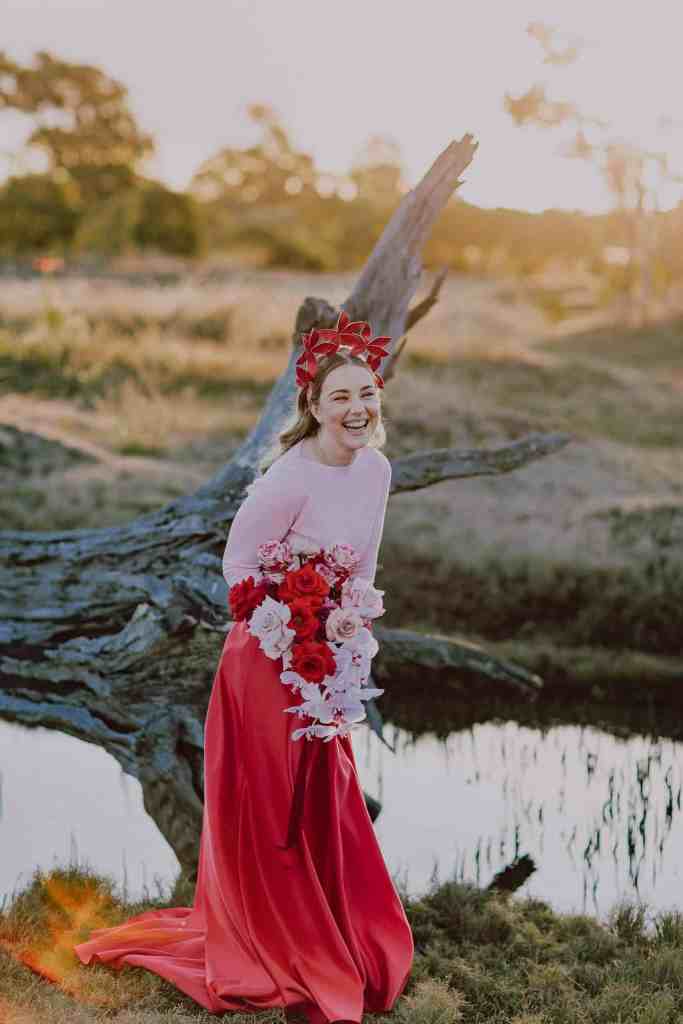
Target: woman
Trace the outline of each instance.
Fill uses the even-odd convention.
[[[74,949],[84,964],[94,960],[119,968],[125,963],[145,967],[174,983],[210,1012],[253,1011],[282,1006],[288,1018],[299,1011],[312,1024],[340,1021],[360,1023],[364,1012],[389,1012],[408,982],[414,951],[411,929],[382,855],[359,783],[350,735],[292,742],[301,718],[284,712],[300,702],[282,682],[278,662],[265,655],[244,619],[233,623],[225,643],[211,693],[205,725],[204,814],[194,906],[145,912],[114,928],[96,930]],[[335,330],[310,332],[297,367],[298,398],[294,419],[259,467],[266,472],[255,480],[232,522],[223,558],[223,574],[229,586],[259,580],[258,546],[270,540],[287,540],[293,551],[306,552],[337,544],[350,545],[361,557],[355,574],[373,583],[391,479],[391,464],[378,447],[385,439],[379,392],[384,383],[376,370],[382,355],[381,338],[371,342],[368,324],[351,323],[342,312]]]

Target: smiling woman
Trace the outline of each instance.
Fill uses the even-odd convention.
[[[310,447],[319,461],[329,465],[347,464],[352,461],[359,446],[365,444],[368,437],[374,434],[380,414],[379,396],[376,384],[368,378],[368,368],[346,363],[330,370],[326,375],[316,401],[310,399],[310,407],[319,427],[310,441]]]
[[[194,905],[142,913],[114,928],[96,930],[74,949],[82,962],[142,966],[169,980],[211,1012],[276,1008],[303,1013],[311,1024],[360,1023],[365,1012],[389,1012],[408,983],[415,949],[410,925],[380,848],[361,788],[350,733],[363,719],[355,704],[382,691],[364,686],[377,642],[372,634],[372,618],[384,611],[374,580],[391,479],[391,463],[377,447],[384,440],[378,389],[384,385],[376,371],[377,347],[365,361],[359,354],[367,336],[345,318],[354,352],[343,355],[334,340],[324,346],[324,360],[317,362],[312,338],[304,354],[306,370],[297,375],[300,390],[291,425],[279,437],[280,451],[250,488],[232,522],[222,562],[233,618],[212,687],[204,733],[204,813]],[[300,566],[296,553],[314,545],[319,559]],[[266,625],[277,646],[261,645]]]
[[[382,345],[391,339],[381,337],[370,340],[369,328],[361,339],[355,336],[359,325],[365,322],[350,323],[348,316],[342,312],[337,323],[341,336],[351,339],[350,351],[342,351],[340,345],[325,340],[333,331],[313,330],[306,337],[306,343],[297,363],[297,381],[299,388],[296,409],[275,443],[262,458],[260,467],[263,471],[292,446],[302,443],[303,456],[329,466],[350,465],[359,450],[367,446],[380,449],[386,441],[380,397],[384,382],[377,369],[382,357],[389,354]],[[367,345],[367,358],[363,358],[361,345]]]

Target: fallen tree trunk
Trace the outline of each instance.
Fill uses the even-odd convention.
[[[190,874],[194,871],[201,828],[203,725],[210,688],[190,679],[182,691],[167,692],[159,667],[180,640],[188,645],[199,626],[221,633],[227,631],[227,588],[221,574],[221,556],[229,528],[265,445],[276,435],[295,398],[294,368],[302,331],[335,324],[339,312],[322,299],[306,298],[298,312],[289,364],[269,395],[261,419],[230,461],[195,492],[121,527],[45,533],[0,531],[0,716],[17,722],[56,728],[104,747],[142,783],[146,807]],[[374,332],[397,339],[436,302],[437,289],[411,312],[409,305],[421,274],[419,255],[434,222],[477,148],[469,135],[445,149],[420,184],[405,197],[378,242],[344,308],[355,319],[369,320]],[[510,471],[558,450],[571,439],[565,434],[535,435],[492,450],[459,451],[446,448],[420,452],[394,460],[392,494],[427,487],[446,479]],[[467,668],[532,695],[542,683],[536,675],[492,657],[473,644],[378,627],[383,663]],[[394,373],[405,341],[388,356],[380,370],[387,382]]]

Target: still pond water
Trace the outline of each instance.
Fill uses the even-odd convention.
[[[636,734],[622,739],[593,726],[561,725],[539,728],[508,721],[482,722],[439,739],[432,734],[415,736],[389,723],[383,732],[394,753],[363,725],[353,732],[353,745],[363,788],[383,805],[375,827],[389,870],[411,896],[427,891],[431,881],[454,877],[484,886],[518,857],[531,857],[533,871],[515,892],[544,899],[557,910],[587,913],[602,919],[621,897],[647,902],[652,912],[683,907],[683,820],[681,814],[683,742]],[[45,869],[77,861],[113,878],[130,898],[168,893],[180,866],[175,854],[144,809],[140,784],[99,747],[48,729],[23,727],[0,719],[0,905],[27,884],[35,867]]]

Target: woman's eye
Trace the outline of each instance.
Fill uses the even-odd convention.
[[[372,393],[367,393],[361,397],[365,400],[370,399],[374,399],[376,396],[374,392]],[[346,399],[342,396],[336,396],[334,401],[346,401]]]

